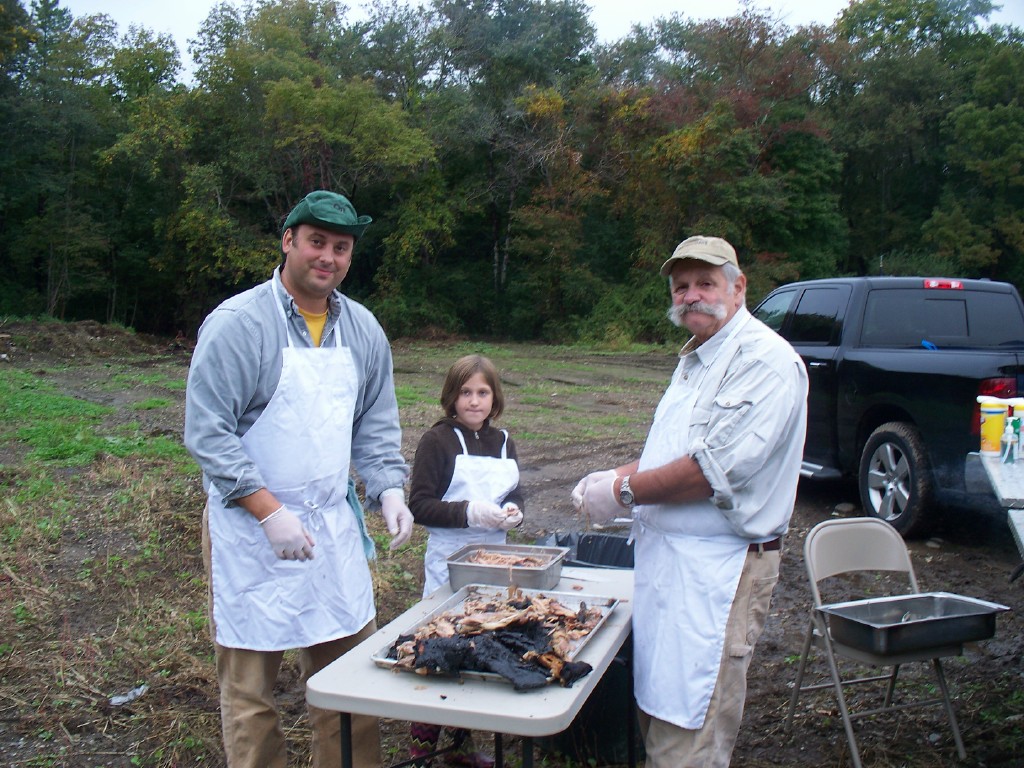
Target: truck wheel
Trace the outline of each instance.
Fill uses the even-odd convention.
[[[905,538],[922,535],[927,527],[926,514],[933,501],[933,484],[929,466],[920,436],[913,426],[899,422],[890,422],[876,428],[863,447],[858,476],[862,504],[869,515],[889,522]]]

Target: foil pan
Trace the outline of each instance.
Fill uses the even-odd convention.
[[[386,645],[371,655],[372,661],[379,667],[415,673],[413,669],[398,666],[397,660],[388,656],[398,637],[413,634],[442,614],[450,612],[460,613],[467,599],[491,595],[502,601],[508,598],[508,588],[497,588],[493,585],[470,584],[462,587],[434,610],[422,618],[417,624],[401,632]],[[591,639],[600,629],[619,602],[618,598],[581,593],[563,593],[523,588],[519,590],[525,595],[553,598],[568,608],[576,610],[583,602],[590,608],[600,608],[601,617],[589,633],[573,641],[569,651],[566,656],[566,661],[573,661]],[[473,671],[460,671],[460,678],[475,679],[508,683],[506,679],[496,673]]]
[[[469,544],[455,551],[447,558],[450,586],[454,592],[468,584],[485,584],[503,586],[515,585],[527,589],[553,589],[561,578],[562,565],[570,551],[570,547],[527,545]],[[506,555],[537,558],[544,562],[538,566],[513,566],[491,565],[469,562],[470,558],[478,552],[491,552]]]

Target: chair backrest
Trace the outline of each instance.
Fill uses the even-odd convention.
[[[863,517],[826,520],[813,527],[807,534],[804,545],[804,556],[815,605],[822,605],[817,583],[829,577],[859,571],[880,571],[901,572],[907,575],[912,593],[919,591],[908,550],[900,534],[889,524],[877,518]]]

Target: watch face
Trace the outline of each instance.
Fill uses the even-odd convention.
[[[619,497],[620,503],[626,506],[633,506],[634,502],[634,497],[629,484],[627,476],[623,481],[620,487]]]

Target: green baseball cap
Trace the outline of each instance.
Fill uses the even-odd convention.
[[[369,215],[358,216],[351,202],[344,195],[324,190],[319,190],[310,193],[297,204],[285,220],[282,231],[303,223],[319,226],[332,231],[350,234],[357,238],[361,236],[368,225],[373,221]]]

